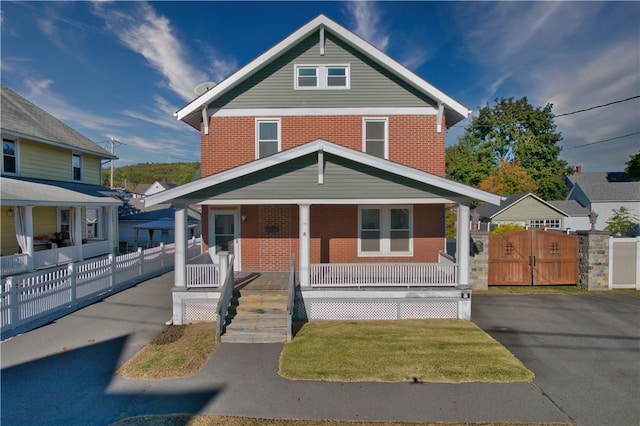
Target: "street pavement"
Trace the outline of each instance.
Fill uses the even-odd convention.
[[[474,296],[472,318],[504,344],[537,375],[533,383],[492,384],[370,383],[341,383],[285,380],[277,374],[281,344],[220,344],[199,375],[189,378],[151,381],[129,380],[114,376],[113,372],[161,331],[171,315],[171,291],[174,274],[170,273],[140,284],[37,329],[0,343],[2,368],[0,424],[8,425],[108,425],[120,419],[143,414],[195,413],[293,419],[337,419],[367,421],[493,422],[498,421],[541,423],[550,422],[575,422],[582,424],[638,425],[638,372],[639,338],[637,329],[640,299],[628,296],[530,296]],[[553,315],[559,315],[561,321],[553,321]]]

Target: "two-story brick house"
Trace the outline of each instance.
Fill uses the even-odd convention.
[[[185,226],[184,206],[195,202],[203,206],[203,240],[215,257],[219,251],[234,253],[236,271],[288,271],[292,254],[296,256],[301,289],[310,289],[330,276],[344,275],[345,265],[438,265],[439,253],[445,250],[445,204],[458,204],[459,253],[453,287],[468,285],[469,243],[469,205],[474,199],[498,205],[500,197],[445,179],[445,130],[468,116],[468,109],[332,20],[320,15],[223,81],[203,93],[176,113],[177,118],[201,132],[201,179],[148,197],[147,204],[170,202],[176,206],[177,227]],[[185,286],[184,256],[176,255],[176,287]],[[330,265],[340,265],[342,273],[331,269]]]
[[[101,185],[101,161],[117,158],[89,139],[10,89],[1,85],[1,131],[3,143],[2,174],[0,178],[1,225],[2,275],[14,274],[114,252],[114,245],[117,241],[117,217],[116,210],[121,201],[113,197],[111,192]]]

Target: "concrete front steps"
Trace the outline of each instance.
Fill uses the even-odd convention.
[[[287,342],[288,316],[287,309],[288,291],[250,291],[242,290],[234,293],[226,320],[226,328],[221,337],[221,342],[240,343],[274,343]]]

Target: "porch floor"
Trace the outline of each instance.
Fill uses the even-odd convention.
[[[253,291],[287,291],[289,283],[289,272],[256,272],[244,271],[236,274],[234,281],[234,289],[238,290]]]

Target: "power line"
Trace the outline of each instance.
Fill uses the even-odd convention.
[[[615,137],[598,141],[588,143],[575,146],[566,148],[563,149],[566,150],[593,145],[618,139],[620,139],[635,135],[640,134],[640,130],[639,132],[636,132],[625,135]]]
[[[615,101],[604,104],[598,105],[583,109],[570,112],[561,114],[556,114],[555,117],[558,117],[570,115],[582,112],[584,112],[603,107],[609,106],[615,104],[629,101],[638,98],[640,98],[640,94],[632,97]]]

